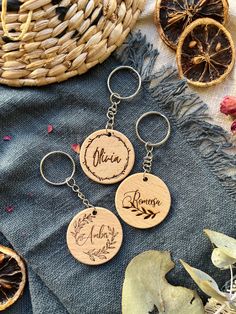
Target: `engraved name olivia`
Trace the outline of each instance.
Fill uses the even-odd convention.
[[[162,203],[157,197],[153,198],[143,198],[139,190],[134,190],[136,191],[129,191],[124,194],[125,197],[124,198],[122,202],[122,206],[124,207],[128,205],[131,207],[133,207],[137,208],[141,205],[148,205],[153,207],[153,208],[157,206],[161,206]]]
[[[94,224],[90,229],[88,233],[82,233],[77,236],[77,243],[79,246],[83,246],[85,243],[90,242],[92,245],[98,239],[107,239],[109,238],[109,234],[107,230],[108,226],[104,225],[101,225],[97,230],[96,232]]]
[[[100,149],[97,147],[93,155],[93,166],[96,167],[101,164],[104,163],[110,162],[113,163],[119,163],[121,162],[121,158],[113,153],[109,155],[110,154],[107,154],[104,148],[100,148]]]

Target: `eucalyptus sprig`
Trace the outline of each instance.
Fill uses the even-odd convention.
[[[221,314],[227,308],[232,311],[236,310],[236,293],[233,288],[233,269],[236,262],[236,240],[233,238],[218,232],[213,231],[205,228],[204,232],[209,238],[213,245],[213,249],[211,257],[212,262],[218,269],[224,270],[228,269],[230,272],[230,287],[229,291],[221,291],[213,278],[204,272],[198,269],[192,267],[188,264],[181,260],[182,265],[202,291],[212,298],[216,300],[221,304],[214,314]]]

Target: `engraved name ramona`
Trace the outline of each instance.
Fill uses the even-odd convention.
[[[139,190],[134,190],[136,191],[129,191],[124,194],[124,198],[122,202],[122,206],[125,207],[132,207],[139,208],[140,205],[148,205],[153,207],[154,209],[156,206],[160,206],[162,204],[160,200],[156,197],[151,199],[145,198],[143,198]]]
[[[108,226],[104,225],[101,225],[97,231],[95,229],[95,225],[93,225],[92,227],[91,225],[90,231],[87,233],[80,233],[77,237],[77,244],[80,246],[82,246],[89,241],[93,245],[95,240],[96,242],[96,239],[107,239],[109,238],[109,234],[107,230]]]
[[[99,149],[98,147],[97,147],[93,155],[93,166],[96,167],[101,164],[104,163],[110,162],[113,163],[119,163],[121,162],[121,158],[114,153],[110,155],[109,155],[105,152],[104,148]]]

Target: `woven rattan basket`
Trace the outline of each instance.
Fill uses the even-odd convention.
[[[134,25],[144,5],[145,0],[61,0],[27,0],[23,2],[8,0],[8,7],[6,8],[6,0],[2,0],[1,24],[0,28],[1,36],[0,60],[1,64],[0,75],[0,83],[12,86],[39,86],[62,81],[79,74],[83,74],[98,63],[102,63],[115,49],[121,45]]]

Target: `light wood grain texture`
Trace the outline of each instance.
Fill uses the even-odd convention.
[[[86,209],[78,213],[72,220],[68,227],[67,234],[67,245],[72,255],[79,261],[85,264],[92,265],[99,265],[107,262],[113,258],[118,252],[121,246],[123,238],[123,234],[122,227],[117,217],[110,211],[104,208],[96,207],[96,211],[93,207]]]
[[[138,173],[128,177],[121,183],[116,192],[115,201],[116,208],[121,218],[128,224],[134,227],[144,229],[153,227],[161,223],[167,215],[169,211],[171,203],[171,198],[169,190],[165,183],[159,178],[151,174],[146,174],[147,181],[144,181],[144,173]]]
[[[81,166],[86,175],[92,180],[102,184],[112,184],[118,182],[122,180],[129,174],[133,167],[135,158],[135,155],[133,146],[127,137],[123,134],[117,131],[113,130],[109,130],[109,134],[104,128],[103,130],[99,130],[93,133],[87,137],[81,147],[80,156],[80,160]]]

